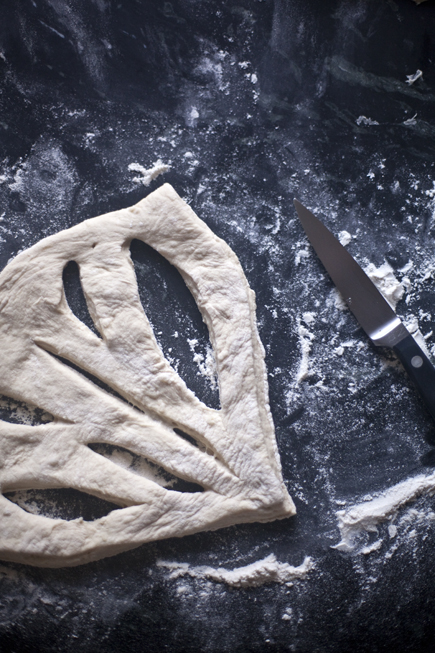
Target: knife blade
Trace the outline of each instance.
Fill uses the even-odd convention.
[[[294,204],[301,223],[312,246],[343,298],[363,329],[375,345],[392,348],[420,392],[433,419],[435,419],[435,368],[378,289],[360,266],[333,234],[315,215],[295,199]]]

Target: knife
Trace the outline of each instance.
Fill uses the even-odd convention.
[[[418,388],[431,415],[435,420],[435,368],[380,292],[359,265],[323,223],[319,220],[295,198],[294,204],[303,227],[313,248],[349,307],[363,329],[375,345],[392,348],[407,372]]]

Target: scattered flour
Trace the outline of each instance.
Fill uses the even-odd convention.
[[[304,322],[308,325],[310,325],[314,323],[316,319],[316,313],[309,311],[311,312],[304,312],[302,317],[303,317]]]
[[[332,292],[333,301],[334,305],[335,308],[340,311],[344,311],[348,310],[348,307],[341,294],[338,290],[338,289],[334,287],[331,292]]]
[[[140,173],[141,176],[135,177],[133,178],[133,182],[147,186],[156,178],[160,175],[163,174],[169,170],[171,166],[163,163],[159,158],[151,168],[147,169],[138,163],[134,162],[128,165],[128,170]]]
[[[367,555],[371,553],[380,549],[383,543],[382,539],[377,540],[371,544],[363,547],[360,552],[364,555]]]
[[[310,255],[310,251],[307,247],[299,249],[296,253],[295,258],[295,264],[296,266],[300,265],[303,259],[308,259]]]
[[[395,310],[397,304],[402,298],[405,292],[405,289],[402,283],[397,280],[391,267],[386,261],[384,264],[377,268],[372,262],[365,269],[366,273],[380,291],[391,306]]]
[[[414,116],[404,121],[403,122],[402,124],[406,126],[413,126],[417,124],[416,118],[417,116],[417,112]]]
[[[363,115],[360,115],[355,121],[357,125],[362,125],[360,124],[369,125],[379,125],[379,122]]]
[[[409,280],[406,279],[401,282],[394,276],[394,272],[389,264],[386,262],[377,268],[372,262],[363,270],[369,277],[391,306],[395,310],[397,304],[402,298],[406,290],[405,286],[409,286]],[[347,305],[338,290],[334,287],[334,305],[338,310],[343,311],[347,309]],[[346,236],[353,237],[347,232],[340,232],[339,239],[342,245],[347,245],[351,240],[346,240]]]
[[[309,357],[311,350],[313,341],[315,337],[302,322],[299,318],[297,323],[298,329],[299,343],[301,348],[302,356],[296,378],[296,385],[298,385],[309,376]],[[312,319],[308,322],[311,323]]]
[[[431,496],[435,493],[435,473],[428,475],[419,475],[402,482],[390,488],[376,497],[353,506],[345,510],[337,511],[338,525],[342,539],[334,548],[343,551],[355,551],[358,536],[363,532],[377,532],[377,525],[383,522],[392,520],[396,515],[399,509],[416,499],[423,494]],[[358,551],[365,554],[378,549],[382,544],[382,540],[378,540],[373,544]],[[390,538],[394,538],[397,532],[395,525],[390,525],[388,531]]]
[[[354,340],[349,340],[343,342],[337,347],[334,349],[334,353],[339,356],[342,356],[344,353],[346,348],[351,348],[355,347],[357,351],[359,351],[366,345],[363,342]]]
[[[121,467],[139,475],[152,481],[163,487],[169,487],[173,484],[174,480],[168,480],[163,474],[159,473],[155,467],[152,467],[146,459],[137,455],[133,455],[126,450],[116,448],[111,451],[107,450],[104,445],[98,445],[98,444],[93,447],[98,453]]]
[[[364,270],[369,277],[384,296],[393,308],[402,297],[405,291],[403,284],[396,279],[389,263],[385,263],[378,268],[371,262]],[[337,287],[332,290],[334,306],[337,310],[344,311],[348,310],[348,307]],[[347,231],[341,231],[338,237],[341,244],[346,247],[352,237]]]
[[[291,607],[287,607],[284,612],[281,618],[285,621],[289,621],[291,620],[293,615],[293,611]]]
[[[411,85],[415,83],[418,79],[423,77],[423,74],[421,70],[419,68],[414,74],[408,75],[407,76],[406,84]]]
[[[187,563],[181,563],[158,560],[156,565],[170,570],[169,578],[175,579],[185,575],[200,579],[207,579],[226,584],[238,588],[257,587],[269,583],[275,583],[288,584],[295,580],[302,579],[315,567],[311,557],[306,557],[303,563],[297,567],[292,566],[287,563],[278,562],[274,554],[271,554],[264,559],[243,567],[230,570],[223,568],[214,568],[207,566],[191,566]]]
[[[413,261],[411,259],[398,271],[403,274],[410,272],[413,269],[414,265]],[[408,281],[409,283],[409,280]]]
[[[197,339],[187,339],[190,349],[194,355],[192,360],[198,365],[198,374],[208,379],[209,382],[212,389],[217,389],[217,368],[212,348],[207,346],[205,357],[202,353],[197,352],[196,348],[199,344]]]
[[[418,319],[414,316],[410,315],[403,321],[405,326],[409,332],[430,360],[431,356],[427,346],[425,338],[422,333],[419,327]]]
[[[197,121],[200,115],[196,107],[192,106],[190,109],[187,114],[186,121],[188,125],[188,126],[193,127],[196,125],[196,121]]]
[[[412,285],[406,276],[400,282],[395,276],[392,267],[386,262],[377,268],[372,262],[365,269],[366,273],[394,310],[396,309],[397,304],[403,297],[405,293],[410,291]],[[405,326],[425,353],[430,360],[431,355],[426,344],[426,340],[419,327],[418,319],[413,315],[408,315],[403,321]],[[338,310],[343,311],[347,309],[347,305],[338,290],[334,288],[334,305]],[[409,261],[399,272],[403,273],[407,272],[413,268],[413,262]],[[336,354],[341,355],[344,353],[343,344],[334,350]],[[347,232],[341,232],[341,234],[347,234]]]
[[[346,246],[350,243],[352,239],[352,236],[348,231],[344,230],[338,234],[338,239],[342,246]]]

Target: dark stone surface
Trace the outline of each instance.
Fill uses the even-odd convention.
[[[410,277],[410,289],[396,308],[402,318],[416,317],[430,349],[434,342],[434,303],[435,3],[431,0],[418,6],[410,0],[333,0],[127,1],[3,0],[0,27],[0,265],[44,237],[98,214],[133,204],[167,180],[207,224],[234,249],[257,296],[259,329],[266,351],[271,405],[286,482],[299,510],[294,519],[268,524],[253,524],[150,544],[110,559],[72,569],[46,570],[4,563],[0,569],[0,648],[2,652],[198,652],[432,652],[435,638],[433,497],[423,496],[397,516],[397,538],[389,539],[385,523],[367,541],[383,540],[370,555],[340,553],[330,547],[340,541],[335,511],[408,478],[434,469],[435,428],[414,388],[392,358],[372,347],[349,313],[335,309],[332,283],[307,245],[291,204],[294,195],[315,211],[336,234],[345,229],[354,236],[348,249],[361,264],[389,262],[398,278]],[[137,243],[132,249],[139,277],[151,278],[150,289],[141,284],[141,299],[153,318],[166,352],[170,325],[206,348],[207,338],[195,307],[172,268]],[[189,578],[171,580],[156,559],[234,568],[271,554],[298,566],[308,554],[317,565],[308,578],[289,587],[275,585],[243,590]],[[175,353],[181,375],[205,402],[215,406],[219,398],[198,373],[185,339]],[[131,161],[149,168],[159,157],[173,168],[146,188],[133,182]],[[305,327],[313,336],[307,378],[296,384],[301,357],[299,325],[308,311],[316,315]],[[104,507],[73,494],[59,495],[58,510],[66,510],[65,497],[92,518]],[[84,309],[70,269],[70,290],[78,315]],[[2,418],[16,419],[16,406],[2,404]],[[411,86],[405,80],[419,68],[424,75]],[[348,342],[341,357],[335,348]]]

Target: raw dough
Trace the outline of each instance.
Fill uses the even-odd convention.
[[[216,237],[167,183],[133,207],[97,217],[45,239],[19,255],[0,274],[0,393],[38,406],[54,416],[52,423],[33,426],[0,421],[0,485],[2,492],[21,489],[70,487],[110,500],[122,507],[95,521],[53,519],[29,513],[0,494],[0,559],[50,567],[72,566],[115,554],[149,541],[218,528],[241,522],[268,521],[293,515],[295,507],[284,486],[269,407],[263,349],[258,336],[255,319],[255,299],[236,256],[222,240]],[[136,237],[152,246],[178,268],[195,299],[208,327],[218,370],[221,410],[210,409],[197,399],[162,355],[140,301],[128,244]],[[99,442],[120,446],[155,463],[179,477],[198,483],[205,491],[196,493],[175,492],[125,469],[89,448],[87,444]],[[89,310],[101,338],[75,317],[66,300],[62,280],[63,269],[71,259],[76,261]],[[107,393],[55,356],[65,359],[106,383],[127,401]],[[176,434],[175,427],[189,434],[206,447],[198,448]]]

